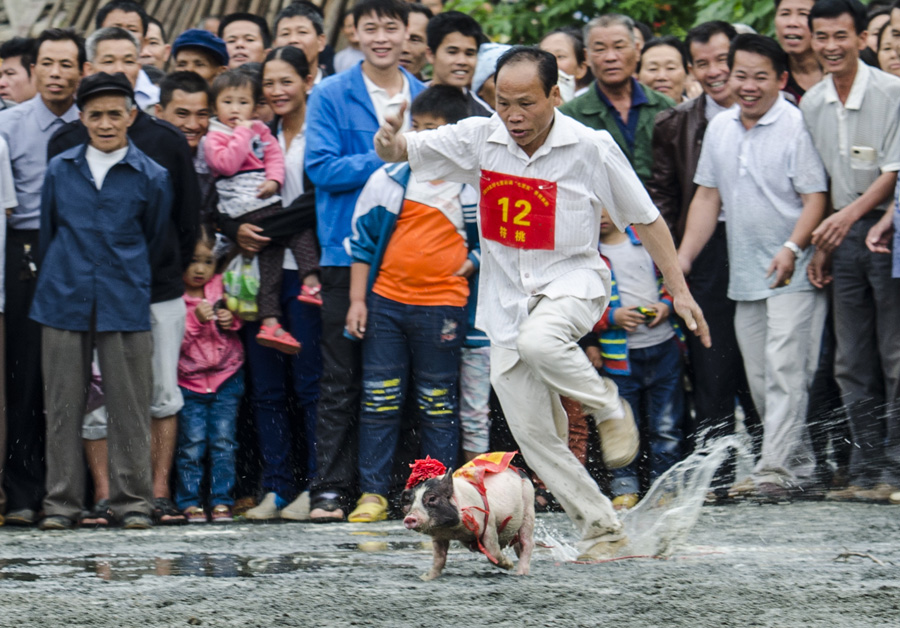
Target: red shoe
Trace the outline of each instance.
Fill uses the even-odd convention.
[[[310,287],[303,285],[301,288],[301,293],[297,298],[298,301],[321,307],[323,303],[321,296],[321,285]]]
[[[293,355],[299,353],[301,349],[301,345],[291,334],[286,331],[279,335],[276,335],[277,330],[282,329],[281,325],[276,323],[274,326],[269,326],[261,325],[260,330],[256,337],[257,342],[263,346],[273,348],[284,353]]]

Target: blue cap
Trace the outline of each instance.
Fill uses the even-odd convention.
[[[200,48],[212,54],[220,63],[220,65],[227,66],[229,61],[229,57],[225,42],[221,39],[208,31],[201,29],[190,29],[183,32],[174,42],[172,46],[172,58],[175,58],[180,50],[187,48]]]
[[[477,61],[471,88],[473,92],[477,94],[487,79],[495,73],[497,62],[502,54],[509,50],[512,46],[504,44],[491,43],[489,42],[481,45],[478,52]]]

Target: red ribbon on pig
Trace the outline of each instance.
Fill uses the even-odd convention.
[[[408,491],[420,483],[430,479],[444,475],[446,472],[446,466],[438,460],[434,459],[427,455],[425,460],[418,459],[414,463],[409,465],[412,470],[405,487]]]

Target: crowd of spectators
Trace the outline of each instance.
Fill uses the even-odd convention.
[[[476,19],[432,1],[358,0],[341,19],[343,49],[329,46],[322,9],[304,0],[285,6],[271,24],[250,12],[208,17],[184,33],[170,33],[135,0],[113,0],[99,8],[90,34],[55,28],[0,44],[0,397],[0,524],[56,529],[284,520],[368,523],[392,516],[411,461],[431,455],[451,469],[495,449],[517,449],[490,381],[489,338],[478,326],[480,195],[490,188],[491,172],[482,171],[482,189],[442,180],[418,181],[405,163],[384,164],[372,142],[387,117],[400,116],[404,132],[422,133],[475,116],[496,116],[495,68],[510,46],[489,41]],[[756,463],[748,477],[737,477],[733,461],[720,468],[706,498],[711,503],[813,499],[900,503],[900,182],[900,5],[854,0],[774,0],[776,39],[719,20],[696,25],[682,38],[660,35],[624,14],[586,15],[532,43],[555,57],[559,113],[611,135],[671,230],[683,271],[711,329],[711,348],[683,329],[661,275],[635,231],[602,214],[597,253],[612,273],[609,307],[580,344],[590,362],[632,408],[640,430],[641,456],[605,468],[596,443],[599,426],[582,405],[556,390],[571,449],[620,511],[634,507],[653,481],[711,439],[744,431]],[[529,202],[508,196],[498,234],[513,251],[542,232],[525,228],[544,218]],[[533,473],[539,511],[560,507],[553,495]]]

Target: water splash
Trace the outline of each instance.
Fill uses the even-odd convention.
[[[630,541],[628,551],[632,554],[662,556],[670,556],[684,543],[690,531],[696,523],[716,470],[732,455],[732,451],[736,452],[739,468],[748,466],[746,460],[752,460],[749,438],[744,434],[735,434],[711,440],[687,458],[672,467],[655,481],[639,504],[621,517]]]

